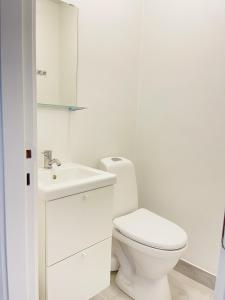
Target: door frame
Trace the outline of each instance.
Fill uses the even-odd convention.
[[[218,300],[224,300],[225,298],[225,216],[224,214],[224,219],[222,235],[221,244],[221,248],[219,264],[218,272],[217,276],[215,294],[215,299]]]
[[[5,268],[3,273],[5,286],[8,292],[4,298],[8,300],[38,300],[37,243],[37,196],[36,135],[36,114],[35,91],[35,49],[34,25],[35,19],[35,0],[1,0],[0,20],[1,33],[0,37],[1,49],[1,85],[2,123],[4,175],[4,181],[0,182],[4,187],[4,210],[1,211],[1,220],[4,216],[5,234],[5,244],[1,252],[1,258],[5,248],[6,250]],[[30,176],[30,186],[27,185],[27,177]],[[33,157],[28,159],[28,153]],[[32,152],[26,152],[27,148]]]
[[[1,73],[0,75],[0,299],[5,300],[9,299],[8,298],[8,287],[7,274],[6,253],[6,242],[5,221],[5,211],[4,190],[4,167],[3,146],[3,132],[2,111],[2,107],[1,86]],[[1,64],[1,55],[0,56],[0,66]],[[0,48],[0,52],[1,54],[1,49]]]

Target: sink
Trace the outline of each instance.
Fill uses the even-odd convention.
[[[110,173],[104,172],[100,170],[96,169],[73,163],[66,163],[59,167],[53,167],[52,169],[48,169],[40,168],[38,174],[38,182],[39,198],[43,199],[46,201],[48,201],[91,190],[115,184],[116,182],[116,176]]]

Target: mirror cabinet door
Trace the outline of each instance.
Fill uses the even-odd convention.
[[[78,9],[74,6],[59,0],[37,0],[36,31],[36,55],[37,77],[37,103],[44,104],[66,106],[76,106],[77,72],[78,27]]]

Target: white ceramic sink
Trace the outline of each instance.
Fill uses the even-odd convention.
[[[116,180],[116,176],[110,173],[104,172],[100,170],[87,167],[82,165],[71,163],[66,163],[59,167],[54,167],[51,169],[39,169],[38,176],[38,183],[39,197],[47,201],[60,198],[71,195],[91,190],[98,188],[115,184]]]

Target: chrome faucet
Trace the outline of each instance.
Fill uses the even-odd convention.
[[[61,162],[57,159],[53,158],[55,159],[52,159],[52,151],[50,150],[46,150],[43,152],[44,156],[44,168],[47,169],[52,169],[53,164],[56,164],[57,166],[61,166]]]

